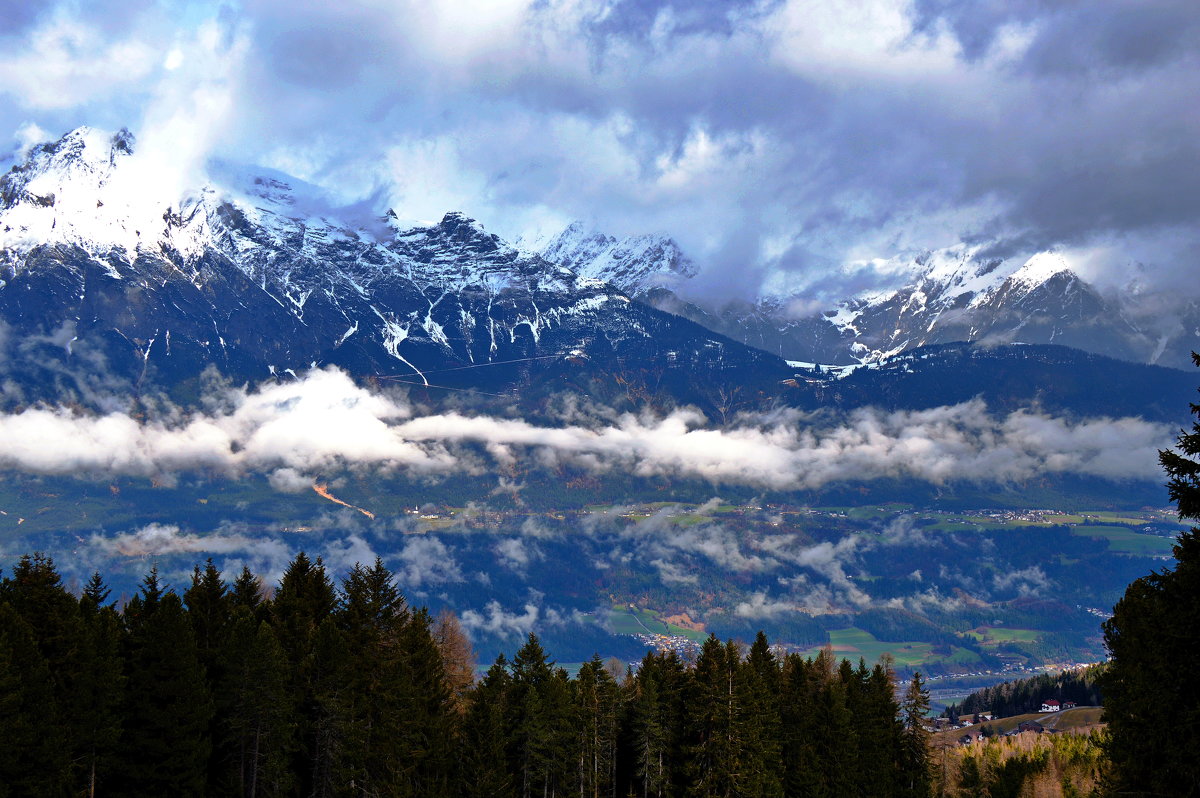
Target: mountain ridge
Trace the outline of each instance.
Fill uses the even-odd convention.
[[[1071,269],[1061,254],[1047,250],[1021,261],[988,256],[983,246],[962,246],[923,253],[907,262],[898,257],[880,267],[887,273],[904,275],[900,287],[848,296],[815,313],[811,298],[801,295],[764,293],[751,300],[718,301],[700,296],[690,283],[699,273],[667,269],[654,259],[629,255],[617,270],[610,267],[610,253],[653,250],[640,238],[619,240],[586,231],[576,222],[538,250],[546,258],[571,264],[572,268],[605,272],[616,287],[649,304],[686,317],[719,332],[788,359],[844,365],[879,361],[918,346],[964,340],[985,343],[1063,344],[1129,361],[1187,367],[1189,351],[1200,347],[1200,302],[1187,303],[1173,319],[1151,314],[1151,326],[1136,297],[1105,296]],[[677,259],[691,263],[672,239],[657,237],[657,248],[678,251]]]
[[[337,365],[360,377],[398,373],[416,386],[503,391],[530,382],[530,374],[558,361],[591,370],[661,369],[680,392],[693,394],[710,380],[761,381],[787,377],[783,361],[634,301],[608,284],[517,250],[462,213],[452,211],[431,227],[404,229],[392,213],[352,226],[320,213],[306,213],[304,192],[277,176],[243,176],[248,183],[234,191],[207,183],[172,204],[138,195],[123,170],[133,163],[135,146],[127,132],[111,137],[83,128],[54,143],[35,147],[27,160],[0,179],[0,244],[4,265],[0,294],[0,316],[27,350],[23,375],[9,362],[8,375],[34,393],[37,384],[67,387],[60,379],[89,356],[88,371],[117,373],[124,384],[138,391],[146,380],[166,386],[195,380],[209,362],[236,379],[259,379],[322,365]]]

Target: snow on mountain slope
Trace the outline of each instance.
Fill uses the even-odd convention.
[[[664,236],[645,235],[620,239],[587,229],[581,222],[574,222],[543,246],[537,248],[537,253],[550,262],[562,265],[582,275],[611,283],[620,290],[634,297],[645,295],[657,288],[672,289],[696,275],[696,267],[673,240]]]
[[[636,303],[607,283],[513,248],[458,212],[429,227],[404,229],[392,213],[379,217],[359,208],[335,208],[315,188],[275,172],[218,165],[206,183],[175,198],[155,196],[139,173],[133,136],[80,129],[51,144],[41,145],[0,181],[0,319],[9,351],[2,363],[31,397],[70,390],[80,398],[107,385],[177,384],[197,377],[210,363],[231,376],[254,379],[330,363],[360,375],[388,375],[416,385],[482,386],[499,390],[527,380],[531,369],[568,363],[612,370],[667,369],[680,390],[720,374],[776,373],[786,365],[687,322]]]
[[[990,343],[1057,343],[1134,360],[1148,360],[1144,336],[1119,308],[1071,271],[1063,257],[1053,252],[1040,253],[1023,262],[978,258],[972,250],[958,248],[919,258],[915,265],[923,267],[914,282],[896,291],[869,299],[842,303],[847,312],[836,317],[843,331],[854,328],[853,354],[862,362],[875,361],[918,346],[962,340]]]

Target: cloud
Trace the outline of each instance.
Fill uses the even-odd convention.
[[[325,546],[323,560],[336,572],[345,572],[350,570],[354,565],[359,564],[369,567],[376,560],[376,553],[366,541],[359,535],[352,534],[343,539],[331,541]]]
[[[1014,591],[1021,596],[1036,596],[1053,587],[1054,582],[1043,570],[1041,566],[1034,565],[1020,570],[998,573],[993,576],[993,587],[998,591]]]
[[[688,573],[682,565],[662,558],[657,558],[648,563],[658,571],[660,581],[665,585],[697,584],[699,580],[698,574]]]
[[[770,620],[799,611],[800,607],[794,602],[789,600],[768,598],[766,591],[758,591],[750,594],[748,598],[735,606],[734,612],[737,616],[753,620]]]
[[[117,94],[147,77],[161,61],[160,48],[138,31],[129,31],[126,35],[110,36],[96,26],[75,17],[63,6],[26,32],[25,36],[0,59],[0,85],[25,108],[35,111],[58,110]]]
[[[209,8],[178,2],[63,2],[7,8],[0,43],[0,128],[14,131],[29,122],[56,133],[84,122],[115,129],[130,124],[143,140],[172,140],[190,157],[201,152],[288,169],[351,200],[386,194],[401,216],[437,219],[453,203],[510,239],[581,218],[616,234],[668,231],[701,263],[705,291],[755,290],[763,280],[831,297],[862,282],[845,265],[969,241],[991,243],[1018,256],[1054,247],[1109,248],[1120,264],[1146,263],[1149,284],[1184,284],[1198,242],[1200,137],[1192,107],[1200,84],[1200,9],[1190,0],[1098,0],[1088,4],[952,0],[780,0],[776,2],[475,2],[450,4],[258,0]],[[1124,281],[1120,268],[1099,272],[1111,285]]]
[[[17,146],[14,157],[23,159],[35,145],[53,140],[54,138],[51,134],[32,122],[27,122],[17,129],[15,136]]]
[[[647,563],[656,570],[663,585],[696,584],[704,567],[714,567],[730,573],[761,573],[778,567],[779,561],[751,551],[757,545],[721,523],[707,520],[696,523],[697,519],[704,518],[720,503],[721,499],[712,499],[695,508],[665,506],[649,517],[626,524],[622,522],[625,508],[615,508],[608,513],[586,516],[584,529],[594,536],[603,527],[605,535],[614,535],[617,543],[608,553],[607,562],[602,561],[602,568],[617,562],[626,567],[634,561]]]
[[[426,586],[460,582],[464,579],[458,563],[449,548],[438,537],[424,536],[415,536],[408,539],[396,557],[399,562],[397,576],[400,583],[414,589]]]
[[[735,535],[723,525],[713,523],[691,526],[676,530],[671,530],[661,537],[657,537],[656,541],[671,548],[702,556],[721,569],[734,572],[759,572],[770,569],[776,564],[773,560],[744,552]]]
[[[535,545],[527,543],[521,538],[506,538],[497,542],[493,547],[499,564],[517,573],[524,573],[531,561],[544,558],[541,552]]]
[[[504,451],[504,457],[532,455],[537,464],[571,463],[598,471],[621,469],[640,476],[662,475],[774,489],[816,489],[832,483],[911,478],[931,482],[1008,483],[1048,474],[1075,474],[1119,480],[1157,478],[1157,450],[1170,443],[1172,429],[1135,418],[1067,420],[1022,410],[996,418],[980,400],[920,411],[855,410],[840,422],[817,422],[795,411],[743,416],[726,428],[709,427],[698,412],[684,409],[662,417],[622,415],[615,424],[549,427],[518,419],[448,412],[417,415],[405,401],[359,387],[340,370],[314,370],[295,382],[264,384],[255,390],[229,389],[204,412],[175,412],[169,421],[145,421],[120,413],[86,415],[62,408],[36,408],[0,416],[0,466],[45,474],[112,474],[150,477],[197,471],[230,475],[265,473],[277,490],[294,491],[321,473],[354,467],[419,475],[470,472],[485,466],[487,452]],[[688,547],[739,569],[756,568],[756,555],[743,552],[707,524],[675,532]]]
[[[178,525],[153,523],[132,531],[110,536],[94,533],[87,542],[91,549],[102,554],[144,558],[163,557],[179,554],[237,555],[250,561],[250,566],[261,574],[280,575],[292,557],[292,548],[279,538],[252,535],[239,531],[236,526],[206,534],[183,531]]]
[[[912,516],[906,515],[900,515],[888,523],[880,533],[881,541],[887,546],[903,546],[911,548],[940,546],[941,542],[937,536],[921,530],[914,524]],[[918,570],[914,572],[916,579],[920,580],[922,573]]]
[[[638,475],[670,474],[778,488],[817,488],[835,481],[887,478],[915,478],[940,483],[952,480],[1008,482],[1047,472],[1069,472],[1116,478],[1147,478],[1156,473],[1156,450],[1167,440],[1166,428],[1136,419],[1098,419],[1072,423],[1020,410],[999,421],[990,417],[980,401],[928,410],[884,413],[872,408],[853,412],[847,423],[826,428],[808,427],[795,413],[775,419],[746,417],[740,426],[721,430],[703,427],[699,415],[686,409],[660,419],[645,420],[627,414],[617,425],[597,430],[576,427],[540,428],[519,420],[447,414],[410,419],[397,427],[409,438],[427,441],[471,441],[545,447],[565,458],[597,455],[629,465]]]
[[[844,603],[861,607],[871,604],[871,598],[857,586],[846,572],[846,565],[855,558],[859,549],[871,545],[858,536],[847,536],[834,543],[828,541],[809,546],[778,545],[776,537],[771,550],[780,558],[816,572],[827,580],[829,589]],[[823,594],[818,602],[809,597],[807,604],[828,604],[832,598]]]
[[[300,472],[312,475],[326,468],[358,463],[407,467],[416,471],[448,469],[455,461],[436,446],[419,446],[389,432],[389,422],[410,412],[407,407],[357,387],[345,374],[334,371],[315,371],[299,382],[263,386],[255,392],[234,391],[228,396],[232,410],[190,415],[182,424],[142,423],[120,412],[97,416],[80,415],[64,409],[37,408],[0,417],[0,428],[7,442],[0,461],[5,466],[49,474],[86,472],[149,476],[181,470],[207,470],[230,473],[272,469],[279,487],[294,488]]]
[[[924,591],[911,594],[907,596],[893,598],[883,602],[884,606],[897,609],[903,609],[914,612],[922,613],[930,609],[934,609],[944,612],[956,612],[964,607],[965,603],[961,598],[946,596],[940,593],[937,586],[932,586]],[[917,581],[921,581],[919,570],[912,576]]]
[[[470,608],[461,612],[460,621],[465,631],[474,637],[481,634],[504,638],[523,637],[531,633],[538,621],[540,613],[539,607],[532,603],[526,603],[520,612],[505,610],[499,601],[493,600],[488,603],[482,612]]]

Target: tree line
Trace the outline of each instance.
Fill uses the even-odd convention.
[[[1104,703],[1099,685],[1106,666],[1102,663],[1082,668],[1043,674],[993,685],[971,693],[958,704],[951,704],[944,714],[953,720],[959,716],[969,716],[982,712],[990,712],[997,718],[1037,712],[1046,700],[1071,701],[1080,706],[1096,706]]]
[[[470,645],[453,615],[409,606],[383,562],[356,566],[337,584],[323,564],[301,553],[291,562],[271,596],[246,567],[229,583],[210,560],[181,595],[164,585],[153,568],[126,606],[118,608],[98,573],[77,596],[66,589],[52,559],[40,554],[24,556],[0,584],[0,796],[142,795],[317,796],[509,796],[513,798],[716,796],[928,795],[930,788],[926,694],[918,674],[899,696],[889,661],[853,664],[826,650],[813,659],[776,654],[761,631],[750,647],[709,637],[693,663],[670,653],[649,652],[636,668],[615,669],[594,656],[572,676],[554,664],[533,634],[509,660],[503,655],[477,680]]]

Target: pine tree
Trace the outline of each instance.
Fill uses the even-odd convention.
[[[211,678],[215,679],[220,675],[215,673],[224,644],[231,610],[227,589],[220,572],[209,557],[203,572],[197,565],[193,571],[191,585],[182,597],[194,630],[199,656]]]
[[[797,654],[789,654],[783,662],[780,696],[782,733],[781,733],[784,791],[790,796],[822,795],[822,779],[819,766],[815,729],[817,712],[816,705],[819,686],[815,664]]]
[[[689,715],[695,690],[693,671],[683,665],[676,652],[664,653],[650,652],[644,658],[635,677],[627,673],[625,693],[628,697],[626,758],[631,763],[623,769],[618,762],[619,795],[632,788],[638,795],[681,795],[687,787],[692,770],[688,757],[693,746]],[[629,774],[622,779],[623,771]]]
[[[221,695],[227,718],[221,747],[224,753],[220,785],[229,792],[249,798],[260,795],[283,795],[295,782],[289,768],[296,730],[295,710],[288,686],[288,664],[281,646],[270,624],[256,620],[251,610],[243,606],[235,610],[223,657]]]
[[[780,668],[764,633],[759,631],[742,668],[739,683],[740,702],[743,709],[742,769],[738,780],[741,794],[774,798],[783,794],[781,738],[781,717],[779,708]]]
[[[858,745],[848,698],[849,687],[843,679],[843,670],[834,668],[835,658],[831,649],[827,648],[822,650],[814,660],[814,672],[817,680],[812,733],[820,777],[818,794],[837,796],[853,794],[857,780],[857,761]]]
[[[286,568],[271,605],[272,624],[289,665],[291,701],[297,710],[298,740],[291,768],[300,777],[299,790],[302,794],[319,796],[332,795],[336,782],[335,764],[342,743],[340,722],[343,672],[344,644],[341,633],[333,622],[332,614],[337,604],[335,589],[319,557],[314,563],[301,551]]]
[[[209,557],[203,570],[198,566],[194,566],[190,586],[182,596],[196,640],[198,656],[207,678],[208,689],[214,696],[214,711],[210,735],[214,741],[214,749],[210,761],[208,780],[215,785],[222,779],[233,752],[224,749],[223,743],[230,737],[228,731],[229,723],[227,702],[224,695],[218,693],[218,688],[225,683],[224,658],[230,620],[230,603],[227,589],[220,572]]]
[[[418,796],[443,796],[453,793],[457,781],[452,746],[457,736],[459,715],[454,703],[443,659],[431,630],[433,621],[424,607],[410,614],[397,639],[400,648],[402,669],[399,673],[403,714],[399,719],[403,724],[394,730],[397,737],[396,756],[402,768],[402,782],[408,794]]]
[[[900,705],[900,716],[903,727],[901,755],[901,794],[908,796],[926,796],[930,794],[931,782],[929,755],[929,745],[930,733],[927,718],[929,707],[929,698],[919,672],[914,672]]]
[[[59,720],[59,712],[54,681],[49,664],[38,649],[32,628],[8,603],[0,601],[0,726],[3,741],[0,745],[0,796],[61,795],[68,791],[70,783],[67,777],[70,754],[65,730]]]
[[[462,781],[462,793],[469,798],[509,798],[514,795],[513,780],[509,768],[507,751],[508,747],[506,718],[510,715],[508,705],[511,681],[505,657],[500,655],[474,690],[469,693],[464,726],[464,742],[465,776]]]
[[[1112,787],[1115,791],[1150,794],[1194,794],[1200,781],[1200,762],[1194,752],[1200,749],[1200,728],[1192,719],[1200,718],[1200,684],[1190,672],[1195,650],[1200,650],[1200,528],[1194,527],[1179,536],[1174,548],[1175,568],[1156,571],[1131,583],[1103,629],[1110,655],[1109,666],[1101,681],[1110,736],[1106,748],[1111,766]],[[1200,420],[1178,435],[1176,449],[1159,451],[1160,462],[1169,477],[1167,488],[1181,518],[1200,520]],[[1191,404],[1191,411],[1200,417],[1200,404]],[[1200,356],[1193,352],[1193,360],[1200,367]]]
[[[530,634],[526,642],[516,654],[511,665],[511,674],[508,726],[510,769],[516,776],[516,785],[520,795],[525,798],[548,790],[555,729],[555,707],[547,704],[554,673],[553,663],[548,661],[536,635]]]
[[[259,578],[244,564],[242,570],[234,581],[229,591],[230,608],[244,607],[260,620],[265,619],[262,611],[266,609],[263,597],[263,587]]]
[[[81,605],[91,611],[98,611],[107,601],[111,591],[105,583],[99,571],[94,571],[81,595]]]
[[[311,653],[313,639],[316,629],[324,620],[332,615],[337,603],[335,590],[321,560],[311,561],[304,552],[300,552],[285,571],[271,606],[275,626],[285,651],[292,663],[302,663]]]
[[[704,644],[695,666],[695,680],[690,717],[690,724],[693,747],[690,758],[692,791],[699,796],[730,796],[738,794],[742,774],[743,714],[739,692],[740,652],[734,643],[723,644],[711,634]]]
[[[960,795],[964,798],[983,798],[987,795],[984,774],[981,768],[979,760],[974,756],[968,755],[963,758],[960,768],[959,777],[959,785]]]
[[[371,570],[356,563],[343,582],[337,619],[347,646],[346,682],[342,694],[342,754],[340,783],[351,784],[366,794],[398,794],[400,787],[400,749],[406,746],[399,739],[400,713],[406,713],[403,723],[414,721],[406,714],[413,708],[405,704],[415,688],[406,683],[409,677],[399,637],[410,615],[393,582],[391,574],[378,559]]]
[[[122,619],[130,636],[137,636],[142,634],[142,628],[147,619],[156,612],[164,594],[158,575],[157,565],[152,565],[150,570],[143,579],[138,593],[133,596],[125,606],[122,612]]]
[[[903,758],[904,729],[899,719],[900,707],[896,699],[896,687],[891,657],[885,654],[864,680],[862,713],[864,721],[855,728],[859,743],[859,758],[860,766],[870,762],[872,767],[859,767],[864,775],[862,782],[866,794],[883,795],[894,795],[900,790]],[[860,670],[859,679],[863,678]]]
[[[667,716],[665,704],[660,698],[658,675],[645,665],[654,655],[647,655],[635,681],[636,688],[630,702],[632,713],[633,750],[635,759],[639,794],[646,798],[650,797],[661,798],[670,788],[669,770],[670,762],[670,752],[668,748],[670,720]]]
[[[91,720],[88,716],[84,682],[89,679],[89,654],[78,600],[66,590],[52,558],[36,552],[19,559],[11,578],[4,581],[0,594],[27,623],[39,652],[49,669],[53,685],[53,707],[57,711],[46,718],[56,726],[55,738],[68,757],[68,766],[61,775],[65,782],[80,790],[86,786],[89,772],[83,765],[89,749]]]
[[[86,781],[86,793],[90,796],[105,792],[103,788],[112,776],[121,732],[121,709],[124,699],[125,680],[123,669],[124,632],[120,617],[112,604],[105,604],[110,593],[99,574],[95,573],[86,586],[79,603],[83,627],[81,645],[83,653],[76,711],[82,723],[80,753],[83,763],[83,776]]]
[[[147,795],[203,795],[207,788],[207,768],[211,747],[210,726],[213,710],[192,627],[179,597],[173,592],[162,593],[156,575],[147,578],[140,604],[139,614],[130,639],[125,733],[121,742],[127,791]]]
[[[899,706],[895,698],[895,689],[890,656],[886,655],[870,671],[861,657],[857,668],[852,668],[847,660],[843,660],[839,673],[841,679],[847,686],[847,700],[856,748],[853,757],[856,765],[853,769],[855,789],[858,794],[883,796],[895,794],[898,790],[903,754],[903,729],[899,721]]]
[[[299,669],[303,675],[292,683],[301,685],[299,690],[293,688],[292,699],[297,702],[299,730],[297,754],[293,759],[293,771],[301,780],[301,793],[316,798],[329,798],[343,793],[349,786],[339,779],[345,773],[346,691],[346,686],[350,663],[345,638],[331,616],[326,616],[311,635],[310,649],[300,669],[292,667],[293,676]]]
[[[552,798],[578,792],[579,786],[575,779],[576,770],[574,766],[579,756],[577,749],[578,739],[572,709],[570,680],[565,670],[555,667],[551,678],[542,691],[542,705],[546,735],[544,739],[539,764],[539,781],[542,785],[542,795]]]

